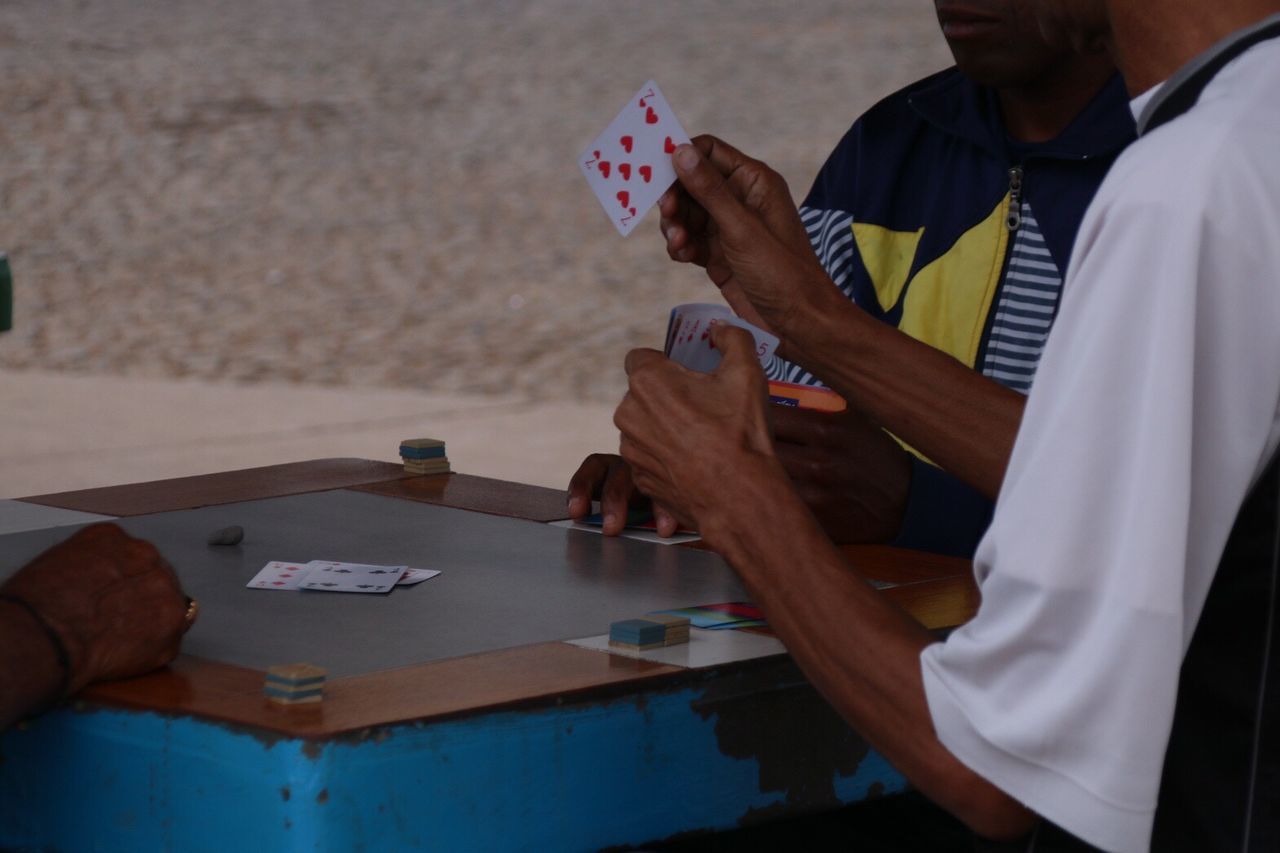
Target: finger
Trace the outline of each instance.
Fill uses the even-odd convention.
[[[712,339],[716,346],[722,352],[722,360],[715,372],[734,370],[748,364],[759,367],[759,360],[756,354],[756,346],[754,336],[742,328],[725,323],[717,323],[711,330]]]
[[[601,510],[603,517],[602,531],[604,535],[613,536],[622,532],[625,527],[629,506],[635,490],[630,467],[622,460],[617,460],[610,468],[601,496]]]
[[[122,567],[122,573],[126,576],[133,576],[151,573],[163,560],[158,550],[151,543],[140,539],[130,538],[116,545],[114,553]]]
[[[665,355],[659,351],[646,348],[638,348],[628,352],[624,364],[625,373],[630,377],[637,371],[645,367],[670,362]]]
[[[590,513],[592,499],[599,493],[601,486],[606,480],[611,462],[615,457],[605,454],[591,454],[582,463],[571,479],[568,489],[567,503],[570,516],[578,519]]]
[[[793,406],[771,405],[767,410],[775,439],[779,442],[807,445],[819,444],[823,433],[822,424],[819,418],[820,413]]]
[[[667,253],[671,259],[679,261],[683,260],[683,250],[689,245],[689,236],[686,230],[678,225],[672,224],[665,231]]]
[[[663,221],[674,220],[679,217],[681,205],[678,188],[673,187],[665,192],[659,199],[658,204],[658,208]]]
[[[641,488],[641,477],[647,473],[650,479],[656,477],[661,478],[662,466],[660,460],[652,453],[641,445],[624,434],[620,440],[620,454],[630,467],[632,480],[639,492],[648,495],[652,495],[650,491]]]
[[[755,221],[730,187],[728,177],[693,145],[684,145],[677,148],[673,155],[673,164],[680,182],[686,190],[706,211],[716,223],[722,233],[742,235]]]
[[[113,523],[97,523],[84,528],[70,538],[82,544],[92,543],[96,544],[113,545],[131,538],[122,528]]]
[[[721,174],[727,176],[734,175],[745,169],[753,169],[762,166],[761,162],[743,153],[732,145],[713,135],[705,134],[694,138],[692,144],[709,163]]]
[[[663,538],[670,538],[677,532],[679,525],[674,515],[660,505],[655,504],[653,509],[657,534]]]

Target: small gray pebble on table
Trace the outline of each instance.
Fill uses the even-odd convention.
[[[232,546],[237,545],[244,539],[244,531],[242,527],[238,525],[234,525],[216,530],[210,534],[207,541],[210,546]]]

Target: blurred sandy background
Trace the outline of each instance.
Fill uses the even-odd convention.
[[[646,78],[656,78],[689,132],[714,132],[777,167],[801,197],[825,156],[856,115],[890,90],[949,63],[929,2],[893,0],[603,3],[584,0],[434,0],[0,0],[0,249],[8,251],[15,274],[15,329],[1,337],[0,496],[16,494],[18,465],[43,452],[52,488],[87,480],[54,476],[55,448],[97,434],[103,452],[154,443],[120,417],[96,430],[81,422],[59,439],[60,424],[81,420],[73,398],[95,393],[118,400],[112,381],[160,396],[198,381],[229,395],[242,384],[329,386],[363,416],[378,417],[376,388],[403,397],[467,399],[466,407],[585,405],[574,418],[604,419],[590,440],[607,432],[607,410],[623,392],[622,357],[631,346],[659,345],[670,305],[716,298],[699,271],[667,262],[653,214],[629,240],[619,239],[576,169],[576,156]],[[564,423],[553,415],[501,427],[512,443]],[[211,438],[178,417],[170,438],[195,443]],[[63,391],[50,391],[50,371],[83,375]],[[428,434],[411,422],[395,422],[398,432]],[[17,394],[23,377],[45,393]],[[233,428],[197,418],[220,435]]]

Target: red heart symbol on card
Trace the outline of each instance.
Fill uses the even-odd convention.
[[[671,137],[667,136],[665,140],[664,147],[664,152],[668,154],[673,153],[676,147]]]
[[[656,124],[659,119],[657,113],[652,107],[648,107],[646,110],[645,120],[647,124]]]
[[[618,169],[619,173],[624,180],[629,180],[631,173],[631,164],[627,163],[619,165]]]
[[[638,168],[638,173],[643,179],[645,183],[649,183],[652,178],[652,167],[649,165],[643,165]]]
[[[606,178],[609,176],[611,169],[611,163],[608,161],[599,161],[598,167],[602,175]]]
[[[631,153],[634,142],[633,137],[629,135],[624,135],[619,140],[620,144],[627,153]]]
[[[620,191],[616,194],[616,198],[625,209],[629,204],[629,192],[625,191]]]

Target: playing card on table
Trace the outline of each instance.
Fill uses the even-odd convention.
[[[767,365],[778,347],[779,341],[775,336],[735,316],[729,308],[714,304],[688,304],[678,306],[671,312],[666,340],[665,353],[673,360],[692,370],[709,373],[719,365],[722,355],[712,342],[711,329],[719,323],[737,326],[751,333],[756,345],[756,354],[762,365]]]
[[[583,152],[579,162],[584,175],[608,215],[623,236],[627,236],[677,177],[670,157],[676,147],[690,141],[656,84],[650,80],[625,106],[604,132]]]
[[[305,564],[280,561],[271,561],[250,580],[246,587],[255,588],[289,590],[297,589],[306,578],[310,571],[309,567]]]
[[[439,570],[420,569],[409,567],[396,584],[400,586],[407,586],[416,584],[441,574]]]
[[[408,567],[314,561],[310,572],[300,586],[301,589],[318,591],[372,593],[382,593],[392,590]]]

